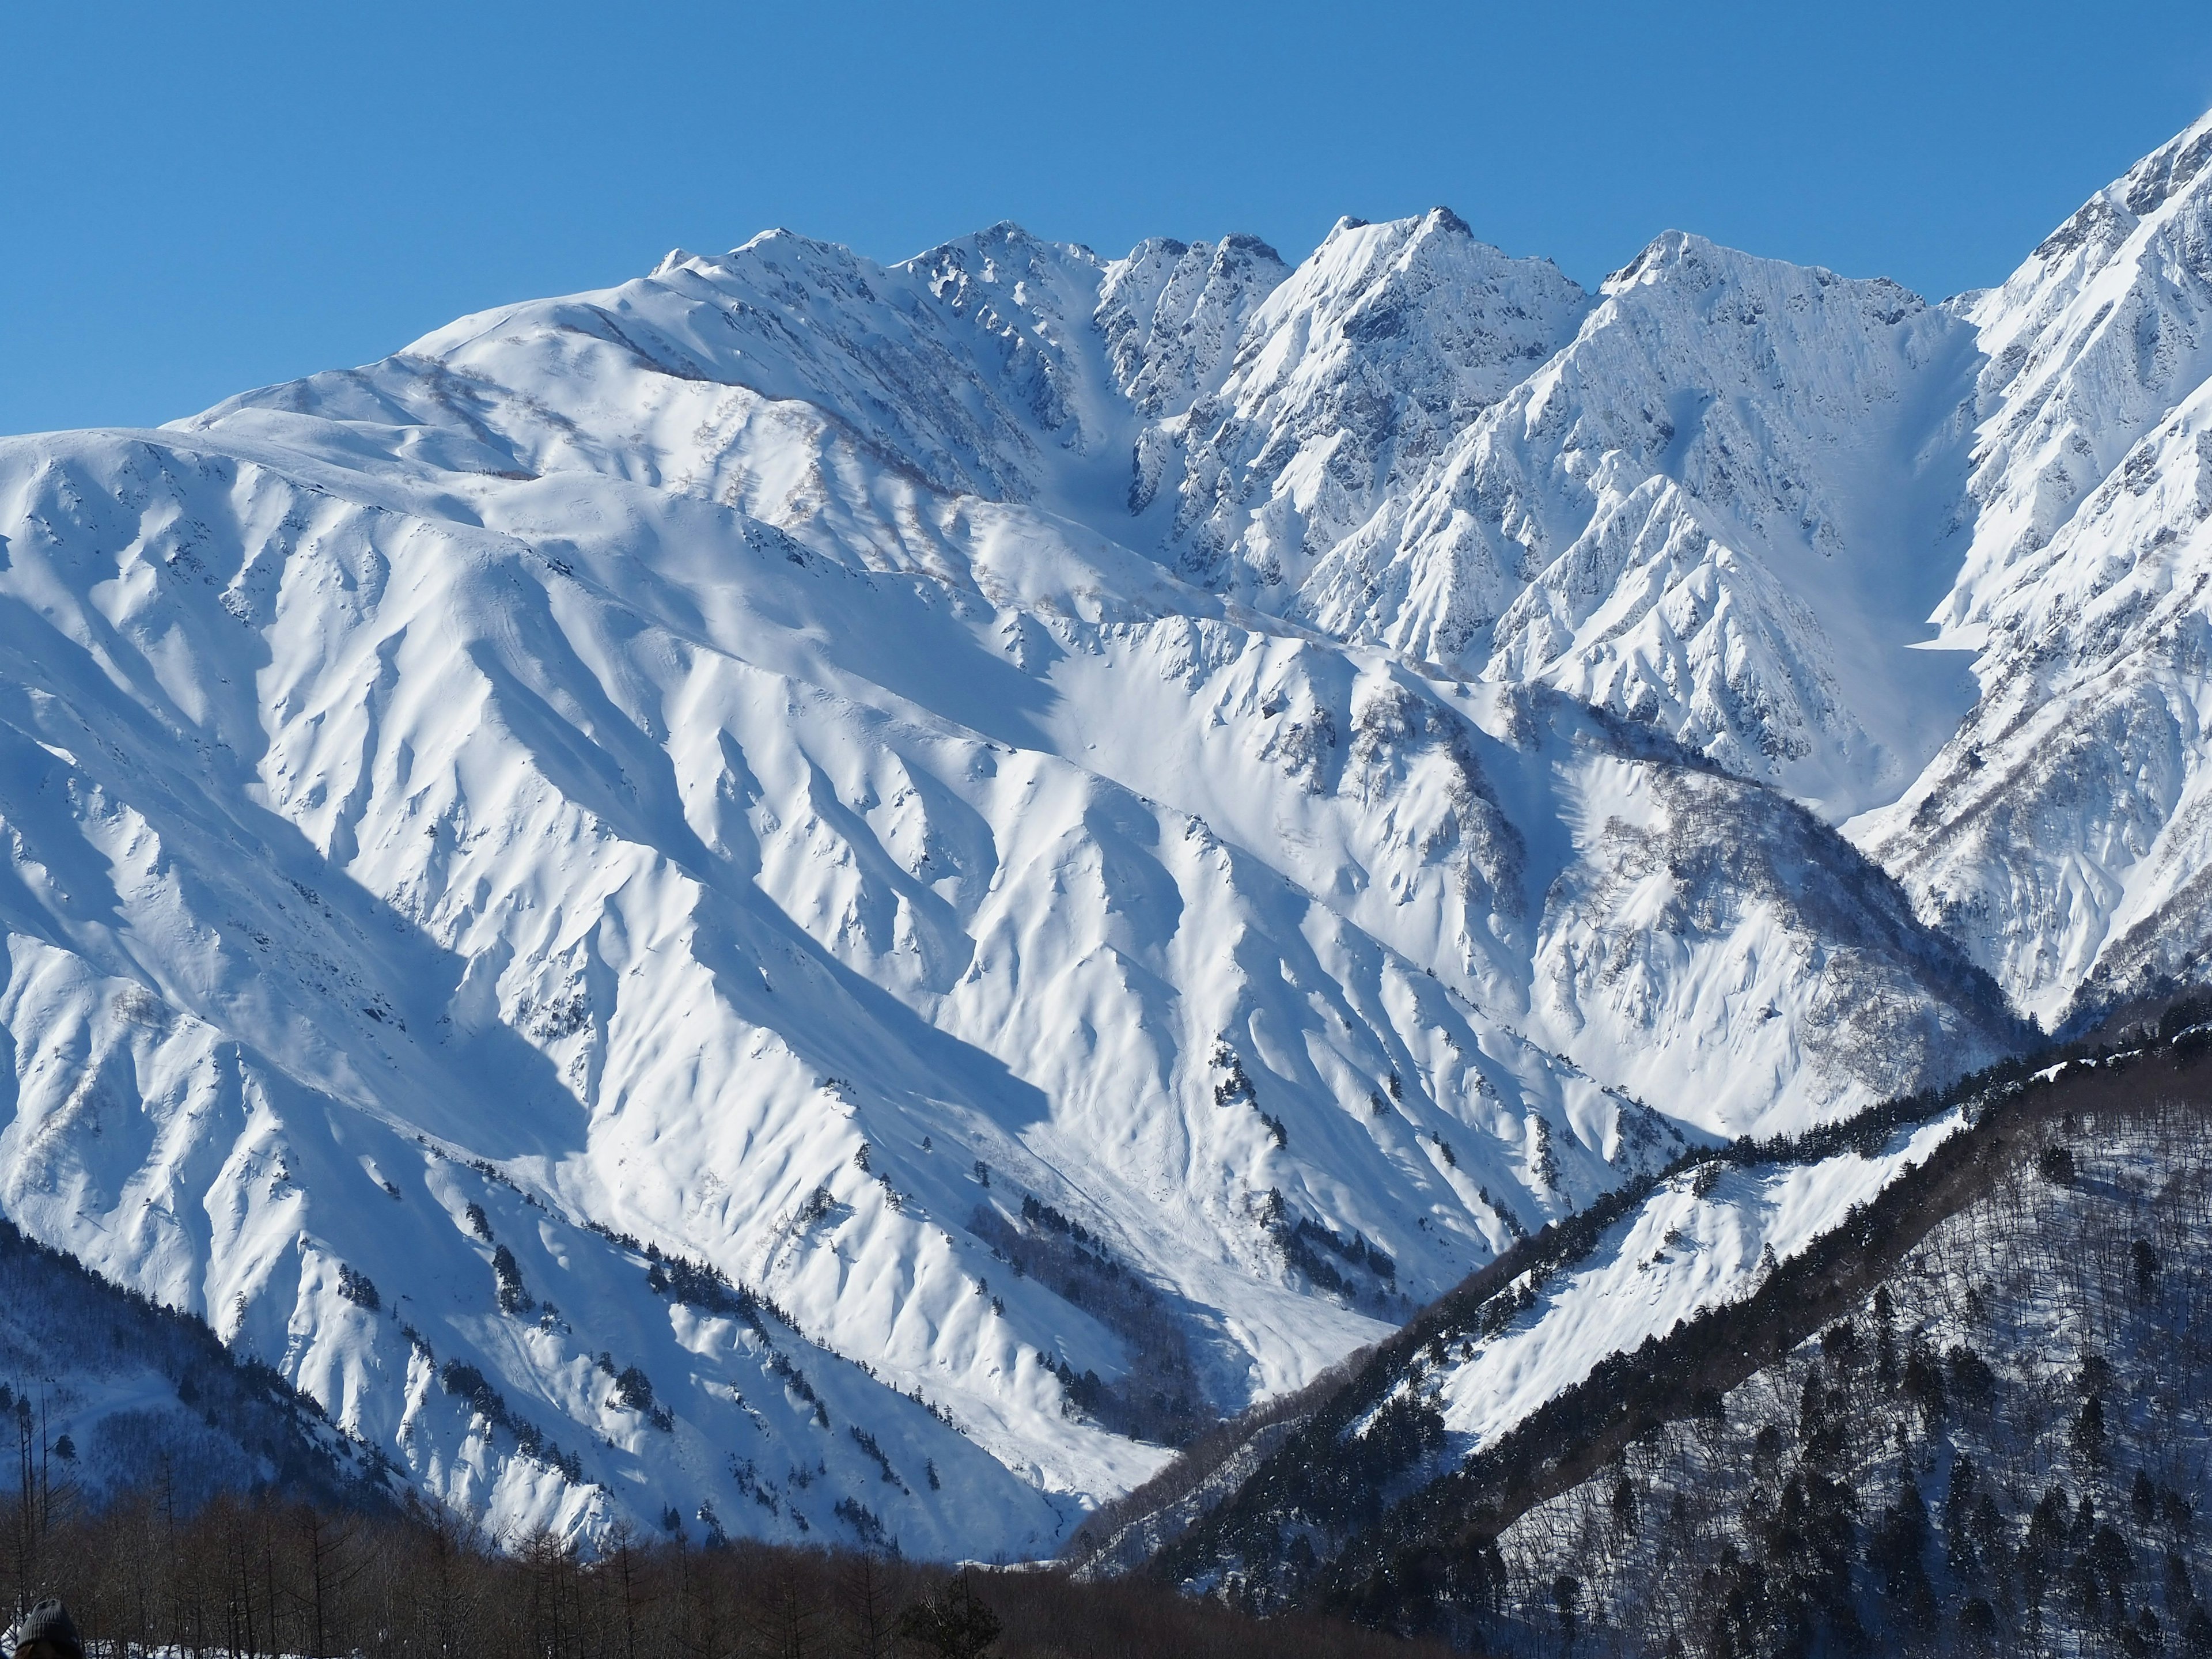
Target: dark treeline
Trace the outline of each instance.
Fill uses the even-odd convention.
[[[94,1510],[64,1487],[28,1484],[0,1501],[0,1539],[11,1611],[45,1594],[64,1597],[96,1658],[166,1650],[182,1658],[471,1656],[471,1659],[936,1659],[1187,1656],[1218,1659],[1304,1655],[1421,1659],[1445,1652],[1311,1617],[1260,1622],[1146,1583],[1079,1585],[1054,1572],[951,1571],[881,1554],[807,1551],[740,1542],[704,1548],[616,1532],[589,1556],[544,1535],[501,1549],[453,1516],[425,1508],[378,1514],[286,1501],[272,1495],[224,1496],[189,1511],[162,1486],[137,1490]]]

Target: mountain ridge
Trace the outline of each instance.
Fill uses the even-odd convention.
[[[2071,999],[2188,971],[2201,945],[2189,795],[2143,771],[2106,802],[2162,836],[2158,890],[2078,945],[2063,907],[1978,901],[1967,878],[2081,868],[2102,821],[2038,809],[2066,780],[2023,766],[2001,812],[1952,780],[1972,747],[2037,749],[2164,698],[2168,770],[2190,779],[2197,359],[2175,347],[2130,382],[2145,432],[2033,555],[1994,552],[2046,457],[2011,440],[2099,404],[2124,344],[2051,270],[2099,242],[2048,243],[2024,279],[1956,306],[1666,233],[1592,294],[1439,210],[1376,226],[1346,221],[1294,268],[1255,239],[1146,242],[1120,260],[998,225],[888,267],[783,231],[609,289],[465,317],[376,363],[247,392],[165,429],[0,440],[0,801],[15,1104],[0,1138],[0,1200],[20,1224],[260,1352],[428,1492],[505,1528],[592,1538],[617,1522],[1041,1555],[1208,1419],[1303,1384],[1525,1236],[1714,1139],[1795,1132],[1957,1077],[2014,1052]],[[2186,134],[2107,208],[2136,216],[2094,278],[2132,294],[2191,250],[2204,179]],[[2011,373],[1984,348],[2025,316],[2060,343]],[[2114,578],[2107,525],[2164,550]],[[2188,284],[2138,303],[2185,332]],[[2065,621],[2056,645],[2019,646],[2035,606]]]

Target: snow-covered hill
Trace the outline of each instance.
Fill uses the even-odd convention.
[[[9,1422],[11,1486],[33,1501],[16,1547],[35,1554],[45,1526],[125,1491],[160,1485],[165,1501],[186,1512],[218,1492],[252,1487],[329,1508],[384,1508],[404,1498],[407,1486],[377,1449],[344,1435],[270,1367],[228,1352],[203,1322],[116,1287],[70,1258],[0,1223],[0,1413]]]
[[[1549,1651],[1577,1610],[1605,1652],[1787,1650],[1826,1622],[1840,1641],[1917,1641],[1942,1653],[1984,1646],[1957,1605],[1979,1594],[2011,1623],[2059,1631],[2116,1623],[2107,1601],[2144,1557],[2120,1548],[2096,1601],[2060,1595],[2039,1557],[2054,1540],[2029,1512],[2056,1481],[2097,1492],[2071,1544],[2084,1551],[2098,1510],[2166,1568],[2169,1618],[2191,1613],[2189,1515],[2203,1499],[2204,1401],[2186,1355],[2192,1209],[2204,1190],[2203,1104],[2211,1083],[2202,999],[2120,1048],[2041,1067],[2026,1060],[1913,1114],[1891,1108],[1798,1143],[1706,1153],[1529,1243],[1270,1423],[1221,1435],[1220,1477],[1178,1507],[1172,1478],[1138,1493],[1092,1531],[1107,1555],[1123,1536],[1157,1540],[1149,1571],[1255,1610],[1327,1606],[1386,1628],[1432,1632],[1477,1650]],[[1949,1480],[1948,1552],[1883,1516],[1918,1477]],[[1933,1595],[1899,1593],[1933,1577],[1951,1607],[1939,1625]]]

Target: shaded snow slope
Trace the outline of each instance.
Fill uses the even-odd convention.
[[[153,1305],[0,1222],[0,1411],[9,1421],[11,1483],[58,1516],[159,1479],[166,1501],[187,1513],[218,1494],[258,1489],[327,1507],[383,1508],[405,1491],[378,1450],[341,1431],[270,1368],[228,1352],[200,1321]]]
[[[1914,1123],[1893,1109],[1813,1144],[1741,1147],[1683,1164],[1662,1180],[1642,1183],[1531,1242],[1429,1308],[1330,1391],[1305,1401],[1299,1419],[1250,1444],[1224,1474],[1175,1510],[1120,1516],[1121,1526],[1159,1540],[1148,1570],[1200,1593],[1219,1593],[1267,1608],[1312,1595],[1327,1579],[1357,1585],[1381,1564],[1394,1597],[1431,1608],[1476,1585],[1402,1565],[1425,1550],[1462,1549],[1511,1520],[1559,1467],[1589,1468],[1592,1438],[1636,1433],[1638,1422],[1590,1396],[1637,1377],[1687,1409],[1700,1370],[1685,1352],[1786,1295],[1795,1318],[1806,1280],[1832,1272],[1837,1252],[1877,1245],[1872,1206],[1901,1180],[1948,1156],[1987,1095]],[[1182,1494],[1171,1473],[1153,1489]]]
[[[1928,1597],[1898,1594],[1899,1571],[1947,1575],[1955,1600],[1978,1589],[2010,1615],[2034,1604],[2049,1517],[2014,1551],[2035,1498],[2062,1473],[2144,1543],[2163,1511],[2166,1548],[2180,1549],[2198,1476],[2185,1449],[2203,1439],[2201,1402],[2186,1385],[2190,1275],[2179,1271],[2203,1197],[2202,1103],[2209,1077],[2200,999],[2130,1033],[2130,1046],[2052,1064],[2019,1059],[1941,1102],[1923,1097],[1797,1143],[1732,1147],[1613,1197],[1457,1288],[1328,1389],[1316,1389],[1228,1462],[1211,1490],[1171,1470],[1150,1490],[1196,1501],[1119,1517],[1128,1534],[1160,1539],[1152,1574],[1258,1609],[1326,1605],[1487,1651],[1555,1648],[1559,1604],[1601,1585],[1611,1608],[1584,1603],[1598,1646],[1630,1652],[1729,1644],[1743,1631],[1929,1631]],[[1968,1443],[2008,1519],[1984,1508],[1972,1558],[1960,1550],[1972,1471],[1952,1476],[1948,1552],[1887,1547],[1889,1495],[1935,1474]],[[1799,1523],[1813,1472],[1830,1480],[1821,1578],[1808,1593]],[[2166,1578],[2176,1618],[2195,1601],[2177,1556]],[[1731,1601],[1730,1563],[1757,1562],[1754,1592]]]

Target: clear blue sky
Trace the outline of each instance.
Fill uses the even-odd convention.
[[[1374,219],[1450,204],[1486,239],[1593,282],[1670,225],[1760,252],[1896,278],[1934,296],[1996,280],[2083,198],[2212,104],[2212,6],[2201,0],[1861,0],[1759,4],[1078,3],[597,3],[385,0],[354,4],[0,1],[0,432],[172,419],[247,386],[379,356],[453,316],[501,301],[610,283],[644,270],[670,246],[721,249],[778,223],[890,260],[1001,218],[1115,252],[1143,235],[1256,232],[1296,260],[1342,212]]]

